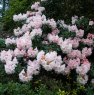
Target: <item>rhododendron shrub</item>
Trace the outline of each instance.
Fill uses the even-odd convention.
[[[86,27],[79,22],[86,18],[85,17],[81,17],[73,16],[71,20],[71,24],[67,24],[62,20],[55,21],[53,18],[47,18],[43,13],[44,10],[45,12],[45,8],[41,6],[40,2],[35,2],[31,7],[31,11],[27,11],[26,13],[22,14],[21,13],[17,15],[16,14],[13,16],[13,20],[17,22],[19,21],[23,23],[22,27],[17,27],[19,28],[14,29],[14,37],[5,39],[6,48],[7,47],[13,47],[13,48],[6,50],[2,50],[0,53],[0,59],[4,65],[5,71],[8,74],[14,74],[18,72],[19,79],[23,82],[27,82],[32,80],[34,75],[39,75],[41,70],[43,69],[47,71],[48,72],[55,72],[55,74],[61,74],[61,76],[66,76],[70,75],[73,70],[75,74],[75,75],[71,76],[73,77],[77,76],[76,81],[84,85],[88,82],[89,78],[88,72],[90,71],[92,64],[89,60],[89,57],[92,55],[93,51],[94,38],[93,33],[89,33],[87,34],[85,33],[87,29],[92,29],[93,32],[93,21],[89,20],[88,21]],[[22,70],[18,71],[16,70],[20,64]]]

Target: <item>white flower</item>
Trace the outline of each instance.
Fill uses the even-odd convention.
[[[7,60],[5,67],[5,71],[7,74],[11,74],[15,73],[16,64],[18,64],[18,62],[16,58],[14,58],[13,61],[9,61]]]
[[[13,51],[11,50],[7,50],[9,51],[2,50],[4,51],[1,51],[0,56],[0,60],[3,62],[7,62],[5,61],[10,60],[11,62],[13,55]]]
[[[27,14],[21,14],[21,13],[17,15],[12,16],[14,17],[13,18],[14,21],[25,20],[27,19]]]
[[[28,56],[31,57],[36,57],[36,56],[38,53],[38,49],[36,47],[34,50],[31,48],[29,48],[27,52]]]
[[[27,73],[31,75],[37,75],[39,73],[40,67],[39,62],[38,64],[37,60],[31,61],[29,60],[28,62]]]
[[[39,29],[33,29],[31,33],[30,32],[30,36],[33,40],[36,35],[41,36],[42,35],[42,31],[39,27]]]
[[[58,35],[47,34],[49,35],[47,37],[50,43],[51,42],[58,43],[60,38],[59,39]]]
[[[67,39],[64,41],[63,42],[60,46],[63,52],[63,53],[67,53],[71,52],[72,48],[72,44],[71,44],[69,39]]]
[[[16,57],[14,57],[13,61],[14,62],[12,63],[17,65],[18,63],[18,61]]]
[[[26,51],[24,50],[19,50],[17,47],[14,51],[14,56],[19,57],[23,57],[26,53]]]
[[[80,29],[80,30],[76,32],[76,36],[81,38],[82,37],[84,36],[84,30]]]
[[[77,77],[77,81],[81,84],[85,85],[86,84],[88,80],[88,76],[87,75],[81,76],[80,75]]]
[[[45,70],[49,71],[54,70],[59,73],[60,72],[61,74],[64,70],[63,66],[64,67],[65,66],[61,65],[63,61],[62,60],[61,56],[57,56],[57,52],[53,51],[54,52],[50,52],[46,54],[45,55],[43,51],[42,51],[37,55],[39,55],[39,59],[38,62],[42,65]],[[38,58],[37,57],[37,59],[38,59]]]
[[[75,24],[76,20],[77,22],[78,16],[74,16],[73,18],[72,16],[72,24]]]
[[[90,64],[82,64],[82,65],[77,67],[76,71],[78,74],[85,75],[90,69]]]
[[[38,29],[36,28],[41,28],[42,26],[42,19],[41,15],[36,15],[34,16],[33,16],[31,21],[30,21],[29,25],[35,29],[35,28]]]
[[[58,73],[64,73],[65,69],[65,64],[61,65],[60,65],[56,67],[55,71]]]
[[[46,16],[44,15],[42,15],[42,21],[45,22],[46,20]],[[43,22],[43,24],[44,24],[44,23]]]
[[[40,61],[45,59],[45,52],[43,50],[41,51],[37,54],[37,61],[40,62],[42,62]]]
[[[67,26],[64,22],[64,20],[59,20],[60,26],[65,28],[68,29],[68,24]]]
[[[40,7],[39,6],[38,11],[42,12],[46,9],[44,7]]]
[[[21,35],[23,33],[20,28],[19,26],[17,29],[14,29],[14,35],[17,36]]]
[[[50,52],[45,55],[45,60],[49,62],[50,62],[56,59],[57,55],[58,54],[54,51],[55,52]]]
[[[31,39],[33,40],[36,35],[36,32],[31,32],[30,35]]]
[[[68,29],[68,30],[74,32],[78,31],[77,26],[75,25],[70,26],[69,24]]]
[[[8,45],[12,44],[16,44],[16,41],[13,37],[12,39],[8,38],[5,40],[5,44]]]
[[[44,1],[48,1],[46,0],[40,0],[43,2]]]
[[[40,2],[35,2],[31,7],[31,9],[38,10]]]
[[[13,65],[8,64],[6,65],[5,66],[5,71],[7,74],[11,74],[15,73],[15,66]]]
[[[18,21],[18,16],[17,15],[13,15],[13,19],[14,21]]]
[[[24,70],[24,69],[19,73],[19,77],[20,81],[25,82],[27,82],[31,80],[32,79],[32,75],[27,74]]]
[[[54,29],[57,27],[56,22],[55,23],[54,19],[49,19],[48,21],[47,19],[47,24],[50,25],[51,28]]]
[[[50,71],[53,69],[51,65],[44,64],[42,65],[45,70]]]
[[[23,36],[17,39],[16,40],[17,48],[22,49],[26,49],[31,47],[32,46],[32,42],[30,38],[29,37],[25,37]]]
[[[63,75],[66,75],[70,73],[70,69],[67,65],[67,67],[65,67],[65,69],[63,73]]]
[[[89,21],[89,25],[91,26],[95,23],[93,21]]]
[[[26,25],[28,24],[24,24],[21,29],[21,32],[22,30],[24,34],[25,32],[30,30],[28,26]]]

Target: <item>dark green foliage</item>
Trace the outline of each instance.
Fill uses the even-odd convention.
[[[66,19],[64,20],[69,19],[74,15],[83,16],[85,16],[91,18],[93,18],[94,10],[94,0],[47,0],[47,2],[43,2],[42,5],[46,8],[46,12],[45,13],[47,17],[53,18],[57,20],[62,19]]]
[[[59,80],[54,78],[49,77],[51,76],[46,77],[48,76],[40,76],[40,78],[39,76],[37,80],[36,78],[33,82],[26,83],[22,83],[12,80],[2,83],[1,81],[0,86],[0,95],[81,95],[82,92],[83,94],[84,95],[92,95],[93,93],[93,87],[92,85],[90,89],[89,85],[86,89],[84,86],[83,86],[79,84],[75,83],[74,82],[71,87],[71,84],[69,82],[65,83],[66,81]],[[70,80],[69,78],[68,76],[68,80]],[[10,77],[12,78],[11,75]],[[64,83],[66,84],[63,84]],[[63,93],[65,94],[62,94]]]
[[[62,27],[59,27],[60,33],[58,35],[64,39],[66,39],[70,37],[72,37],[72,38],[76,36],[76,33],[74,32],[69,31],[69,30]]]
[[[42,46],[42,51],[43,49],[46,53],[50,51],[54,51],[61,52],[61,50],[59,46],[53,43],[49,44],[46,44],[48,45],[44,44]]]
[[[88,85],[88,86],[85,91],[86,91],[86,94],[89,95],[93,95],[94,91],[94,87],[92,86],[95,84],[92,84]]]
[[[47,25],[43,25],[42,28],[43,33],[46,35],[49,33],[51,33],[52,29]]]
[[[0,38],[0,51],[1,49],[1,48],[5,48],[6,44],[5,46],[5,40]]]

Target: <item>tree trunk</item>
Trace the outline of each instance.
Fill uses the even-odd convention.
[[[5,11],[5,1],[7,0],[3,0],[3,4],[2,15],[2,17]]]

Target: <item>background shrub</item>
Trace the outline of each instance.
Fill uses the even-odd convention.
[[[47,2],[43,2],[42,5],[43,6],[46,8],[46,13],[44,14],[48,17],[53,18],[57,20],[62,19],[69,19],[73,16],[75,15],[80,16],[84,16],[89,18],[93,18],[94,10],[94,0],[47,0]]]
[[[16,14],[22,13],[26,12],[26,10],[32,9],[30,8],[33,2],[38,1],[36,0],[9,0],[9,8],[4,14],[2,22],[3,24],[3,30],[4,30],[9,33],[10,31],[12,34],[14,27],[17,27],[18,25],[19,24],[21,23],[15,23],[13,20],[13,15]]]

